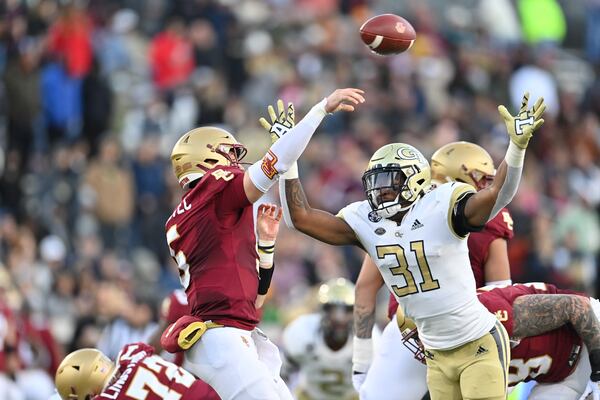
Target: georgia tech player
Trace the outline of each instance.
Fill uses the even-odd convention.
[[[292,397],[279,375],[281,362],[277,348],[256,326],[259,320],[255,303],[258,295],[265,294],[263,283],[269,280],[273,270],[259,267],[252,206],[277,180],[279,175],[291,170],[323,118],[329,113],[354,110],[354,105],[364,102],[361,89],[338,89],[313,107],[288,137],[272,145],[264,158],[244,170],[240,163],[247,150],[227,131],[213,127],[201,127],[187,132],[175,144],[171,156],[173,170],[182,188],[186,191],[180,203],[166,222],[166,235],[171,254],[178,264],[180,280],[186,292],[194,320],[190,322],[197,331],[196,341],[186,352],[187,365],[190,371],[212,386],[222,399],[287,399]],[[259,243],[260,263],[272,252],[272,243]],[[170,333],[166,330],[160,343]],[[293,107],[287,110],[293,114]]]
[[[597,385],[589,383],[591,368],[586,343],[597,342],[600,329],[598,319],[600,312],[600,302],[581,293],[559,289],[552,284],[536,283],[517,284],[500,287],[496,286],[488,286],[478,289],[478,298],[490,312],[494,313],[508,331],[512,339],[510,369],[508,380],[510,387],[515,387],[518,383],[533,380],[538,383],[529,394],[528,400],[575,400],[586,397],[590,392],[598,393]],[[399,307],[395,320],[403,336],[402,341],[409,350],[415,354],[415,358],[424,363],[426,356],[419,342],[417,330],[412,322],[404,316],[402,311]]]
[[[407,349],[398,345],[402,337],[394,316],[399,305],[391,294],[388,314],[390,321],[385,328],[366,378],[359,390],[361,400],[392,400],[397,398],[397,393],[401,391],[403,400],[420,400],[427,393],[426,372],[424,364],[418,363]],[[482,231],[470,233],[468,240],[469,258],[477,287],[488,285],[503,285],[511,283],[506,241],[513,237],[512,220],[508,211],[504,208],[491,220],[487,223]],[[482,190],[490,184],[495,174],[495,167],[492,159],[485,149],[475,144],[467,142],[453,142],[443,146],[432,155],[431,162],[432,183],[437,186],[447,182],[462,182],[467,183],[477,190]],[[366,272],[361,274],[357,282],[357,304],[375,310],[377,294],[383,282],[382,278],[370,257],[366,256],[364,261]]]
[[[350,204],[336,216],[310,207],[298,179],[284,179],[283,202],[289,210],[289,218],[297,230],[326,243],[337,245],[353,244],[366,250],[377,265],[384,280],[408,316],[414,320],[419,330],[421,340],[431,356],[427,364],[427,381],[432,400],[445,399],[504,399],[506,395],[506,379],[509,354],[508,339],[505,329],[477,300],[474,281],[469,262],[466,238],[469,232],[478,230],[508,204],[518,188],[526,148],[534,132],[543,122],[542,115],[546,107],[541,98],[528,110],[528,94],[525,94],[518,117],[513,117],[503,106],[499,107],[510,137],[510,145],[491,185],[477,193],[466,183],[446,183],[430,191],[430,170],[428,162],[418,150],[408,144],[396,143],[384,146],[374,153],[362,178],[367,200]],[[355,307],[354,371],[359,375],[366,373],[373,354],[371,332],[374,321],[373,314]],[[487,351],[478,353],[480,346]]]
[[[343,278],[335,278],[322,284],[319,289],[318,296],[321,312],[303,315],[297,318],[286,327],[283,334],[283,345],[288,373],[298,372],[297,399],[302,400],[347,400],[358,399],[358,395],[355,391],[352,384],[352,330],[354,295],[354,285],[349,281]]]
[[[142,343],[135,343],[124,346],[114,363],[100,351],[96,349],[81,349],[67,355],[58,367],[55,378],[55,382],[58,393],[63,400],[137,400],[141,399],[148,400],[170,399],[193,400],[206,398],[206,384],[198,380],[191,374],[182,368],[155,355],[152,347]]]

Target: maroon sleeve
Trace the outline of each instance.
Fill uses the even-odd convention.
[[[514,236],[513,225],[513,220],[509,211],[505,207],[490,221],[486,225],[484,229],[486,231],[497,238],[503,238],[507,240],[511,240]]]
[[[121,372],[126,369],[129,364],[134,360],[138,360],[152,355],[154,354],[154,348],[151,346],[144,343],[133,343],[124,346],[120,352],[117,358],[116,362]]]
[[[512,303],[503,296],[499,289],[494,289],[490,291],[478,291],[478,299],[491,313],[495,314],[496,318],[500,321],[507,331],[508,335],[511,336],[513,332],[513,314]]]
[[[513,238],[512,219],[507,209],[503,209],[490,221],[487,223],[482,231],[471,233],[468,240],[469,254],[471,265],[475,278],[477,287],[481,287],[485,285],[485,263],[488,256],[490,243],[499,238],[509,240]]]
[[[182,400],[194,400],[198,399],[209,400],[220,400],[219,396],[212,387],[202,380],[198,379],[189,389],[182,398]]]

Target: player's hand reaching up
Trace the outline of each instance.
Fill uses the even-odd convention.
[[[333,113],[339,111],[351,112],[355,110],[354,106],[365,102],[364,91],[360,89],[352,88],[347,88],[343,89],[337,89],[327,97],[327,101],[325,107],[325,111],[328,113]]]
[[[257,230],[258,240],[262,242],[274,242],[278,233],[279,225],[282,215],[282,209],[276,205],[272,204],[262,204],[258,207],[257,216]]]
[[[282,136],[287,133],[295,126],[295,112],[293,103],[289,102],[287,108],[284,107],[284,103],[280,98],[277,102],[277,114],[273,106],[269,105],[267,109],[271,122],[269,123],[266,118],[262,117],[258,120],[265,130],[269,132],[271,136],[271,142],[274,143]]]
[[[506,125],[511,141],[517,146],[522,149],[526,149],[533,134],[544,122],[542,116],[546,108],[543,98],[539,98],[531,109],[528,109],[529,94],[527,91],[523,97],[521,107],[517,116],[512,116],[508,111],[505,106],[501,105],[497,108]]]

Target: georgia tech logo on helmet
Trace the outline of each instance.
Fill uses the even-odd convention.
[[[401,147],[397,152],[398,157],[404,160],[417,160],[421,161],[421,155],[414,150],[414,149],[407,147]]]

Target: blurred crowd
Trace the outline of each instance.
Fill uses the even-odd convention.
[[[500,163],[508,141],[496,108],[499,103],[516,110],[526,89],[533,100],[543,95],[548,105],[546,122],[531,144],[519,193],[510,207],[516,235],[509,247],[513,281],[547,281],[600,296],[599,264],[600,228],[600,0],[462,0],[458,1],[380,0],[4,0],[0,2],[0,316],[0,371],[21,385],[29,399],[45,398],[44,388],[65,351],[95,345],[113,358],[125,340],[148,338],[154,330],[161,298],[180,285],[164,239],[164,222],[182,195],[170,168],[169,155],[176,138],[194,126],[218,124],[233,132],[250,150],[246,161],[253,162],[263,154],[270,141],[256,121],[278,97],[295,103],[298,117],[338,86],[365,89],[367,102],[352,114],[328,116],[301,159],[299,171],[311,204],[335,213],[347,204],[364,198],[360,177],[372,152],[392,140],[410,143],[429,155],[444,143],[464,139],[481,144]],[[354,250],[323,245],[285,229],[277,242],[275,280],[262,319],[274,334],[300,310],[310,308],[313,285],[338,275],[356,279],[363,254]],[[395,57],[374,56],[360,41],[357,28],[370,16],[384,12],[401,14],[413,24],[419,37],[410,51]]]

